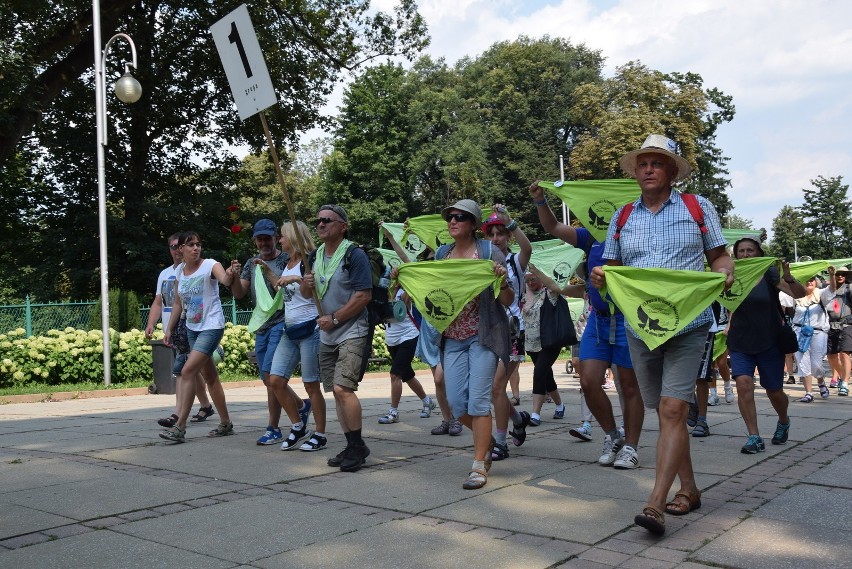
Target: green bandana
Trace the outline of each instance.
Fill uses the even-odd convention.
[[[622,266],[604,266],[606,285],[600,292],[603,298],[607,293],[624,314],[625,318],[639,338],[652,350],[666,342],[701,314],[716,298],[723,289],[726,276],[721,273],[665,269],[646,269]]]
[[[321,244],[318,248],[313,268],[315,275],[316,288],[319,298],[323,298],[328,288],[330,280],[345,255],[351,242],[347,239],[343,239],[332,256],[327,262],[325,259],[325,243]]]
[[[732,245],[741,238],[748,237],[756,240],[760,242],[761,231],[750,229],[746,230],[736,229],[729,229],[723,228],[722,233],[728,244],[728,245]]]
[[[590,232],[597,241],[604,242],[610,221],[614,213],[625,204],[633,202],[640,197],[641,191],[635,179],[613,179],[607,180],[572,181],[558,182],[538,182],[538,185],[552,192],[568,205],[570,209]]]
[[[397,267],[402,264],[402,261],[394,250],[388,249],[378,248],[377,251],[379,251],[382,256],[384,264],[391,267]]]
[[[493,287],[495,299],[499,293],[499,278],[494,274],[492,260],[455,259],[409,263],[400,266],[398,280],[401,287],[407,292],[422,315],[441,334],[455,319],[469,302],[479,295],[487,287]]]
[[[417,235],[413,234],[408,235],[403,223],[382,223],[382,227],[387,229],[397,243],[398,242],[412,261],[425,250],[426,246]],[[379,229],[379,241],[380,247],[384,245],[386,238],[383,231]]]
[[[715,334],[714,338],[713,361],[715,362],[727,349],[727,335],[720,332]]]
[[[717,300],[730,311],[733,312],[738,307],[764,275],[764,274],[777,260],[771,257],[755,257],[744,259],[734,260],[734,282],[729,290],[721,292]]]
[[[261,327],[272,315],[283,307],[283,288],[277,291],[275,297],[272,297],[267,286],[261,265],[255,265],[254,274],[252,281],[255,294],[255,305],[249,322],[247,327],[249,332],[253,333]]]
[[[801,283],[805,283],[811,278],[827,269],[829,265],[829,261],[818,261],[810,261],[794,263],[790,263],[790,271],[792,276]]]
[[[584,255],[583,251],[563,242],[559,246],[538,250],[534,249],[530,259],[530,263],[549,276],[561,287],[565,286],[570,278],[574,273],[578,265],[583,261]]]

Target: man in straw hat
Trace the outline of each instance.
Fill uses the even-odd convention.
[[[822,290],[820,300],[828,315],[829,321],[828,344],[827,357],[833,371],[837,373],[838,379],[837,387],[839,396],[848,396],[848,384],[850,377],[850,352],[852,352],[852,292],[848,283],[850,272],[848,267],[835,268],[831,265],[828,269],[829,278],[827,287]]]
[[[651,134],[640,148],[621,157],[620,164],[626,175],[637,178],[642,196],[632,204],[632,211],[621,229],[619,238],[615,235],[621,211],[615,213],[610,224],[603,255],[610,265],[703,271],[705,255],[712,270],[726,274],[726,288],[733,284],[733,262],[727,252],[717,213],[711,203],[697,196],[706,230],[701,229],[678,191],[672,188],[672,183],[686,179],[691,171],[690,163],[677,153],[677,143],[663,135]],[[696,484],[690,456],[688,431],[684,428],[689,405],[694,399],[695,378],[712,317],[710,307],[674,337],[652,351],[630,330],[628,336],[628,346],[645,407],[657,410],[660,432],[657,445],[656,474],[654,487],[643,512],[635,517],[635,522],[653,533],[662,534],[665,530],[664,511],[673,515],[683,515],[699,507],[701,494]],[[601,289],[605,279],[603,267],[596,267],[591,273],[592,285]],[[680,480],[680,488],[672,501],[666,502],[676,474]]]

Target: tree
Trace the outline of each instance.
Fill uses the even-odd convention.
[[[110,99],[110,145],[107,152],[109,275],[111,285],[148,292],[150,280],[166,257],[162,252],[162,239],[177,229],[195,228],[204,237],[206,255],[224,250],[228,233],[222,229],[227,207],[242,198],[263,199],[263,189],[239,184],[236,175],[239,164],[228,146],[247,143],[256,153],[267,144],[258,120],[237,121],[230,90],[207,29],[235,7],[239,2],[161,1],[151,3],[102,0],[104,38],[118,30],[129,33],[136,43],[140,67],[135,73],[145,92],[140,102],[125,108]],[[20,195],[29,206],[18,215],[29,218],[41,232],[32,250],[46,251],[36,259],[20,252],[12,266],[31,268],[32,281],[20,283],[23,289],[43,285],[46,299],[64,296],[87,297],[97,291],[98,273],[95,181],[91,15],[91,5],[81,0],[54,0],[38,3],[3,3],[0,14],[11,48],[0,61],[0,196]],[[281,103],[267,110],[268,122],[279,154],[286,144],[295,145],[298,133],[323,121],[320,110],[341,74],[379,56],[412,56],[426,44],[425,26],[412,0],[401,0],[393,14],[369,13],[367,0],[319,0],[311,3],[273,0],[248,7]],[[6,166],[31,167],[29,179],[13,178]],[[67,287],[49,289],[59,273]],[[43,178],[49,185],[48,193],[32,181]],[[112,54],[110,66],[113,70],[120,55]]]
[[[727,228],[732,229],[754,229],[753,224],[753,220],[739,216],[739,215],[731,213],[727,216],[726,221],[723,225]]]
[[[773,236],[771,243],[773,254],[779,257],[790,260],[796,260],[796,243],[801,241],[804,230],[804,223],[800,211],[793,206],[785,205],[780,209],[778,214],[773,220],[772,228]],[[799,252],[804,253],[799,247]]]
[[[804,203],[799,209],[803,222],[804,231],[803,238],[803,246],[799,246],[799,253],[805,253],[816,259],[828,259],[852,256],[852,241],[850,241],[850,230],[852,230],[852,217],[850,217],[850,209],[852,202],[847,196],[849,186],[842,183],[842,176],[827,178],[821,176],[811,182],[815,189],[803,189]]]
[[[683,189],[705,196],[713,203],[723,218],[732,207],[724,189],[731,184],[725,178],[727,171],[723,168],[727,160],[714,145],[717,125],[733,119],[734,109],[730,99],[716,89],[702,90],[702,77],[693,73],[668,75],[650,69],[638,62],[630,62],[617,69],[614,76],[602,82],[583,85],[576,90],[572,115],[582,127],[570,155],[569,175],[575,179],[600,179],[625,177],[617,161],[623,154],[640,147],[647,135],[653,133],[663,134],[678,142],[680,154],[694,166],[694,172],[690,181],[684,184]]]

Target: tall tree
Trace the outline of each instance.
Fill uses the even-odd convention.
[[[795,260],[797,249],[799,253],[811,255],[811,253],[803,251],[801,247],[796,245],[801,245],[802,237],[804,230],[804,223],[801,213],[798,208],[786,205],[779,210],[778,214],[773,220],[772,228],[773,236],[771,242],[773,254],[779,257],[790,260]]]
[[[827,178],[821,175],[811,181],[812,189],[803,188],[804,202],[799,209],[803,220],[804,232],[803,242],[806,253],[815,259],[828,259],[852,256],[852,241],[850,241],[850,230],[852,230],[852,217],[850,217],[850,209],[852,202],[848,197],[848,184],[842,184],[842,176]],[[800,246],[799,253],[803,252]]]

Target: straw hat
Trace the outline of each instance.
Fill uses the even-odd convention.
[[[625,173],[631,177],[635,177],[636,163],[637,156],[648,153],[656,153],[665,155],[673,159],[677,167],[677,173],[673,181],[679,181],[688,177],[691,172],[692,168],[688,161],[677,153],[677,144],[673,140],[658,134],[651,134],[646,139],[640,149],[628,152],[620,158],[619,163]]]

